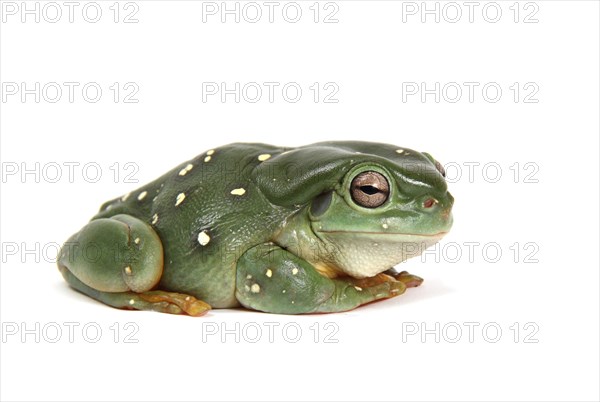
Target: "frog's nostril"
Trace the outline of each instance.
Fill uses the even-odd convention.
[[[424,201],[423,206],[425,208],[430,208],[434,205],[438,203],[438,202],[436,199],[432,198],[428,198],[428,199]]]

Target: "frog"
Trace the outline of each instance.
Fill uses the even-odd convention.
[[[328,141],[297,147],[282,147],[260,143],[235,143],[212,149],[180,164],[157,179],[126,194],[105,202],[87,224],[64,243],[57,259],[58,269],[71,288],[110,306],[128,310],[144,310],[201,317],[211,309],[240,308],[276,314],[300,314],[344,312],[375,301],[396,297],[422,284],[423,278],[397,269],[397,265],[440,241],[452,227],[454,199],[448,190],[443,165],[428,153],[384,143],[361,141]]]

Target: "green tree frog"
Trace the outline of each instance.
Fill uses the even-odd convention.
[[[367,303],[400,295],[408,288],[420,285],[423,279],[392,267],[439,241],[451,229],[453,198],[448,191],[443,166],[428,154],[388,144],[356,141],[323,142],[295,148],[283,148],[259,143],[237,143],[210,150],[176,167],[157,179],[136,190],[105,203],[91,221],[65,243],[58,258],[58,267],[67,282],[78,291],[113,307],[199,316],[214,308],[244,307],[265,312],[285,314],[320,313],[346,311]]]

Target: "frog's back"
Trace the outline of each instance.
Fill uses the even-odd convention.
[[[164,251],[164,272],[159,285],[160,289],[191,294],[215,307],[229,307],[237,305],[235,298],[235,264],[240,255],[253,246],[269,240],[291,210],[271,205],[260,192],[253,180],[253,170],[273,155],[283,153],[286,149],[264,144],[235,143],[205,152],[192,159],[181,164],[154,181],[128,194],[105,203],[94,219],[105,218],[119,214],[128,214],[150,224],[155,230],[163,243]]]

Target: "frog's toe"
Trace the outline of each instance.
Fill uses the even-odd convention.
[[[211,309],[210,305],[189,295],[162,291],[151,291],[139,294],[140,299],[147,303],[150,303],[156,307],[155,311],[160,311],[173,314],[186,314],[192,316],[199,316],[203,315]]]
[[[411,288],[420,286],[424,280],[420,277],[415,275],[410,274],[406,271],[398,272],[396,269],[392,268],[377,276],[385,275],[392,278],[397,281],[399,281],[405,284],[406,288]]]
[[[405,284],[406,287],[409,288],[417,287],[421,285],[424,279],[420,277],[415,275],[410,274],[406,271],[402,271],[395,276],[394,275],[395,279]]]
[[[376,300],[398,296],[404,293],[406,289],[405,283],[398,281],[387,281],[374,285],[366,286],[362,287],[355,285],[354,288],[359,293],[365,293],[374,300]]]
[[[382,273],[372,277],[363,278],[359,279],[355,278],[347,278],[346,280],[350,282],[354,285],[355,289],[361,291],[365,290],[377,299],[397,296],[405,292],[408,287],[405,282],[394,277],[394,276]]]

